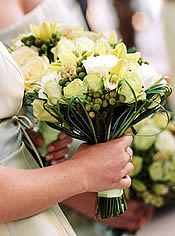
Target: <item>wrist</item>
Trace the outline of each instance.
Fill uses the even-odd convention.
[[[84,168],[81,164],[81,163],[80,159],[76,159],[72,160],[68,160],[67,163],[70,166],[70,170],[67,170],[71,172],[71,184],[73,187],[74,192],[73,195],[76,195],[87,192],[88,190],[88,185],[87,176],[86,172]]]

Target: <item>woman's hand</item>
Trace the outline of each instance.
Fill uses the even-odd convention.
[[[72,138],[64,133],[62,131],[59,135],[57,140],[49,145],[48,146],[47,148],[48,152],[45,158],[53,165],[60,163],[66,160],[68,156],[69,152],[69,146],[72,142]],[[29,130],[27,131],[33,142],[37,147],[42,147],[44,144],[44,140],[40,133],[32,130]]]
[[[123,137],[107,142],[94,145],[90,145],[82,144],[79,148],[77,152],[72,156],[71,160],[76,161],[81,168],[82,175],[84,176],[85,184],[87,188],[86,191],[89,192],[97,192],[110,189],[122,189],[127,188],[131,185],[131,180],[129,174],[133,171],[134,167],[130,160],[132,156],[132,151],[129,147],[132,141],[132,136],[123,136]]]

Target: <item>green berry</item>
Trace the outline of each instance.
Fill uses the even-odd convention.
[[[81,79],[82,79],[86,76],[85,72],[83,72],[79,73],[80,80]]]
[[[30,40],[28,40],[25,42],[26,46],[29,46],[30,48],[31,44]]]
[[[42,51],[45,51],[43,52],[47,51],[48,48],[46,44],[43,44],[41,47]]]
[[[88,94],[89,96],[93,96],[93,92],[91,91],[89,91]]]
[[[108,106],[108,103],[105,99],[102,104],[102,107],[105,108]]]
[[[100,98],[100,93],[98,92],[94,92],[93,97],[96,98]]]
[[[95,113],[94,112],[90,112],[89,115],[89,117],[93,119],[95,117]]]
[[[115,105],[116,103],[116,99],[114,98],[110,98],[109,101],[110,106],[111,105]]]
[[[96,98],[95,100],[95,104],[96,103],[100,105],[102,104],[102,100],[100,98]]]
[[[97,53],[95,53],[94,56],[95,57],[99,56],[99,54]]]
[[[93,101],[92,100],[92,97],[89,96],[85,99],[89,102]]]
[[[110,99],[110,95],[108,94],[106,94],[105,97],[106,100],[109,100]]]
[[[98,111],[100,110],[100,105],[98,104],[94,104],[95,109]]]
[[[86,111],[90,111],[91,109],[91,105],[87,104],[85,106]]]
[[[112,98],[116,98],[117,94],[117,92],[115,91],[111,91],[110,94],[111,99]]]
[[[51,42],[50,38],[49,40],[48,38],[45,42],[46,45],[49,46]]]
[[[73,75],[72,77],[72,81],[73,80],[77,78],[77,75]]]
[[[77,74],[81,73],[82,71],[83,73],[83,69],[81,67],[77,67],[76,70]]]
[[[57,36],[57,34],[56,33],[52,33],[52,38],[56,38]]]
[[[60,81],[59,79],[59,84],[60,86],[64,86],[66,82],[67,84],[68,80],[66,79],[61,79]]]
[[[104,100],[105,96],[103,94],[100,96],[102,100],[103,98]]]
[[[40,47],[41,45],[42,44],[40,39],[35,39],[35,42],[34,42],[37,47]]]

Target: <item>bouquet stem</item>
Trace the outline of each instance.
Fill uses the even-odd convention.
[[[127,211],[127,206],[123,190],[111,190],[107,191],[99,192],[98,195],[96,202],[96,217],[98,217],[100,215],[102,219],[114,217],[116,216],[117,217],[122,214],[123,214],[126,209]],[[114,196],[115,195],[117,196]]]

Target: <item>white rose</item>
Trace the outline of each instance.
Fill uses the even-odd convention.
[[[45,56],[39,57],[41,56],[32,56],[27,62],[22,69],[24,77],[25,90],[27,91],[33,88],[35,86],[31,84],[34,83],[40,83],[40,80],[42,76],[47,70],[49,65],[49,61],[47,57]]]
[[[77,39],[76,42],[76,46],[78,50],[79,51],[81,52],[90,50],[91,49],[95,46],[95,42],[92,40],[86,37],[81,37]]]
[[[12,56],[16,62],[20,67],[22,67],[26,64],[29,59],[30,58],[34,56],[38,56],[38,52],[33,49],[26,46],[22,46],[11,53],[12,55]]]
[[[155,146],[158,151],[163,152],[171,153],[175,152],[175,139],[173,135],[172,135],[170,131],[166,130],[165,130],[158,136]]]
[[[117,63],[119,59],[117,59],[117,57],[113,55],[101,55],[99,56],[95,56],[97,57],[91,56],[86,59],[88,60],[83,60],[82,62],[85,67],[86,70],[88,74],[90,73],[94,73],[98,72],[101,74],[99,75],[105,76],[105,68],[109,69],[109,70],[113,68]]]
[[[137,72],[141,79],[142,79],[143,87],[144,85],[144,90],[147,90],[149,88],[157,81],[162,77],[159,73],[156,72],[152,66],[146,64],[142,64],[142,65],[138,67],[138,71]]]

